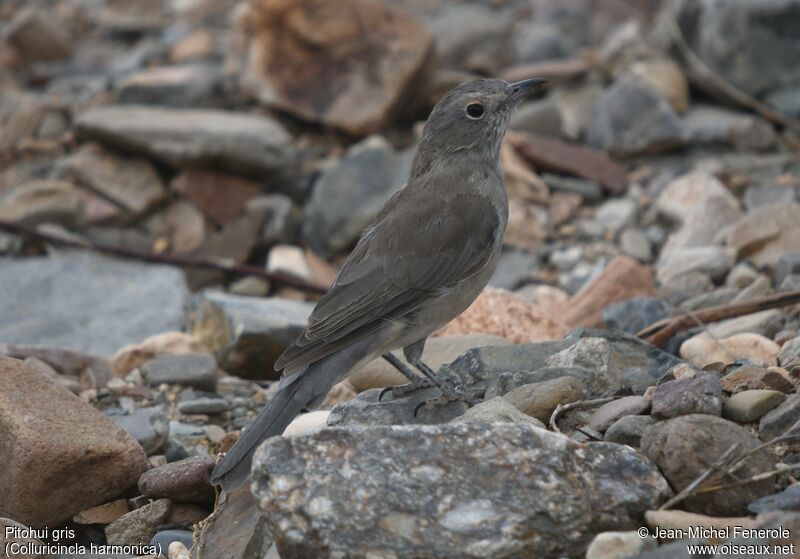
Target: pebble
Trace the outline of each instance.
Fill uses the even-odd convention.
[[[707,414],[718,416],[722,413],[722,393],[718,376],[713,373],[709,373],[690,378],[669,381],[657,386],[652,395],[652,416],[658,419],[663,419],[692,414]]]
[[[785,342],[780,349],[778,355],[778,359],[781,365],[785,365],[794,359],[800,357],[800,336],[797,337]]]
[[[138,481],[138,487],[142,494],[153,499],[166,498],[176,502],[212,502],[214,498],[214,491],[208,479],[209,475],[215,464],[215,457],[192,457],[151,469],[141,475]]]
[[[217,384],[217,364],[213,355],[206,353],[183,353],[161,355],[141,365],[140,369],[148,384],[156,387],[162,384],[175,384],[215,392]]]
[[[502,397],[494,397],[483,402],[469,409],[462,415],[452,420],[452,421],[488,423],[516,423],[529,424],[544,428],[545,424],[541,421],[521,411],[507,399]]]
[[[171,550],[173,542],[178,542],[186,547],[183,549],[189,549],[192,547],[193,535],[192,531],[186,530],[168,529],[157,532],[150,541],[150,545],[160,546],[160,549],[166,549],[170,550],[170,557],[172,554]],[[187,559],[189,558],[188,552],[185,553]]]
[[[633,416],[645,413],[650,409],[651,403],[650,398],[635,395],[625,397],[608,402],[595,409],[590,418],[588,424],[590,427],[602,433],[607,431],[611,426],[619,421],[622,417],[629,416]]]
[[[700,333],[683,342],[680,348],[681,357],[701,368],[716,362],[729,363],[745,358],[754,364],[764,367],[776,366],[778,363],[777,356],[781,348],[776,343],[762,335],[750,333],[743,333],[716,340],[707,333]]]
[[[773,390],[746,390],[733,395],[725,401],[722,413],[723,417],[741,423],[747,423],[755,421],[780,404],[786,399],[786,395],[781,392]]]
[[[611,443],[624,444],[634,447],[640,447],[642,435],[646,428],[653,424],[656,420],[651,415],[629,415],[620,418],[606,430],[603,440]]]
[[[643,538],[635,531],[628,532],[602,532],[596,535],[589,546],[586,552],[586,559],[623,559],[634,556],[639,553],[649,550],[654,549],[658,547],[658,541],[654,536]]]
[[[554,410],[559,404],[563,405],[580,400],[583,396],[583,390],[580,382],[572,377],[566,376],[542,382],[520,386],[501,396],[524,413],[537,419],[547,424]]]
[[[760,498],[754,501],[748,505],[748,510],[754,514],[761,514],[767,512],[779,510],[789,510],[800,511],[800,484],[794,483],[782,491],[777,493]]]
[[[140,443],[148,455],[157,454],[163,447],[167,440],[170,430],[170,426],[162,409],[155,407],[141,408],[127,415],[111,415],[111,419]]]
[[[747,390],[776,390],[786,394],[792,392],[794,388],[794,383],[787,371],[778,367],[767,368],[746,364],[731,371],[721,378],[720,382],[723,390],[729,393],[734,394]]]
[[[759,424],[759,437],[765,441],[770,440],[781,435],[800,420],[800,394],[794,394],[790,395],[779,405],[761,417]]]
[[[119,377],[123,377],[146,362],[162,354],[185,353],[201,353],[207,350],[195,337],[183,332],[165,332],[148,337],[140,342],[124,346],[113,355],[110,361],[115,374]]]
[[[106,539],[109,545],[143,545],[150,542],[156,532],[157,526],[164,523],[169,515],[171,504],[169,499],[159,499],[134,510],[124,515],[105,528]]]
[[[184,414],[219,414],[227,411],[230,407],[229,403],[224,398],[218,398],[203,397],[180,402],[177,409]]]
[[[650,298],[633,298],[607,306],[603,310],[603,319],[607,327],[619,329],[631,334],[635,334],[647,326],[667,317],[671,311],[670,305],[662,299]]]

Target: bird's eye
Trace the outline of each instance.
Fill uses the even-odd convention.
[[[474,119],[480,119],[484,114],[484,107],[479,103],[470,103],[466,108],[466,113],[469,118]]]

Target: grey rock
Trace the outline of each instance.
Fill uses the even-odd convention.
[[[739,452],[746,452],[761,444],[759,440],[746,429],[732,422],[711,415],[695,414],[678,417],[656,423],[645,430],[641,443],[641,452],[656,464],[676,491],[682,490],[733,445],[738,444]],[[712,516],[739,516],[747,514],[747,505],[755,499],[771,493],[773,489],[773,481],[768,479],[732,489],[697,495],[688,498],[683,502],[685,510]],[[773,469],[774,465],[768,454],[762,450],[753,454],[737,472],[739,478],[744,479]]]
[[[266,521],[260,513],[256,501],[251,492],[249,483],[244,485],[232,493],[222,493],[214,514],[206,520],[197,540],[195,550],[197,557],[236,559],[263,559],[272,545],[272,538],[268,531]]]
[[[587,140],[591,145],[619,156],[626,156],[663,151],[684,145],[687,134],[683,123],[666,100],[652,87],[637,77],[627,74],[620,77],[600,98],[593,110],[587,133]]]
[[[412,151],[396,152],[386,140],[379,136],[372,136],[350,148],[343,157],[324,170],[313,186],[313,191],[305,209],[305,219],[302,230],[303,236],[315,252],[325,257],[330,257],[351,247],[363,231],[373,220],[388,199],[404,185],[410,175]]]
[[[598,407],[592,414],[587,425],[600,432],[605,432],[622,417],[646,413],[650,408],[651,404],[650,399],[641,396],[636,395],[625,397],[611,401]]]
[[[800,420],[800,394],[792,394],[787,397],[785,401],[774,409],[765,414],[761,419],[759,423],[759,436],[762,440],[767,441],[779,436]]]
[[[620,418],[613,424],[608,429],[605,433],[603,440],[611,443],[624,444],[635,447],[640,447],[642,435],[647,427],[655,423],[655,419],[649,415],[629,415]]]
[[[63,252],[47,257],[37,257],[4,261],[0,268],[0,338],[5,343],[33,343],[60,346],[108,357],[120,348],[161,332],[179,330],[183,322],[183,308],[189,294],[182,272],[172,267],[122,261],[86,253]]]
[[[509,125],[510,130],[521,131],[553,136],[560,136],[562,133],[562,121],[560,112],[554,98],[550,97],[543,100],[529,102],[525,103],[518,108],[513,115]]]
[[[800,273],[795,273],[787,276],[784,279],[780,284],[778,291],[781,292],[786,292],[791,291],[800,290]]]
[[[151,157],[174,167],[214,166],[232,172],[279,178],[294,177],[298,160],[287,131],[275,121],[265,116],[207,109],[187,110],[129,105],[93,107],[78,115],[75,124],[79,138],[95,140],[123,150]]]
[[[154,499],[167,498],[175,502],[189,502],[210,503],[214,501],[215,492],[209,480],[209,476],[215,465],[215,457],[211,456],[204,457],[192,457],[153,468],[143,473],[138,480],[138,487],[140,492],[147,497]]]
[[[778,136],[767,120],[755,115],[733,111],[714,106],[704,106],[700,105],[692,107],[684,117],[690,143],[701,146],[719,146],[732,147],[741,151],[765,150],[773,146]]]
[[[663,285],[679,275],[694,272],[700,272],[708,275],[713,279],[723,279],[734,265],[736,260],[736,252],[731,248],[715,246],[690,246],[663,253],[659,259],[656,274],[658,279]]]
[[[607,327],[621,330],[630,334],[635,334],[647,326],[667,317],[671,311],[670,305],[662,299],[648,298],[633,298],[604,307],[602,315]]]
[[[127,76],[116,84],[118,102],[124,104],[156,105],[181,108],[200,107],[220,107],[224,105],[226,97],[223,77],[218,67],[206,63],[181,66],[158,66],[142,70]]]
[[[779,405],[786,399],[786,395],[780,391],[757,389],[755,390],[746,390],[733,395],[724,402],[723,409],[723,416],[728,419],[742,423],[749,423],[757,420],[766,413]]]
[[[206,457],[210,453],[209,449],[208,434],[206,428],[201,425],[190,424],[177,421],[170,421],[170,433],[168,445],[164,452],[167,457],[169,462],[174,462],[189,457]]]
[[[745,191],[744,200],[745,207],[749,210],[772,204],[778,204],[791,203],[797,201],[797,195],[794,189],[789,187],[768,185],[756,185],[750,187]]]
[[[800,53],[800,39],[795,33],[787,32],[785,24],[796,20],[800,15],[800,8],[795,0],[767,0],[756,2],[737,0],[722,2],[711,0],[701,0],[695,21],[686,21],[697,33],[694,43],[697,54],[714,72],[750,95],[757,95],[797,84],[800,79],[800,71],[796,63]]]
[[[779,362],[784,366],[794,359],[800,357],[800,336],[798,336],[784,343],[778,355]]]
[[[662,284],[659,290],[660,295],[672,305],[678,305],[691,298],[700,296],[714,289],[713,281],[707,274],[697,271],[695,271],[672,277]]]
[[[774,274],[773,276],[775,285],[780,286],[787,277],[793,274],[800,274],[800,252],[794,252],[781,255],[776,264]]]
[[[652,260],[653,252],[652,243],[646,233],[634,228],[627,228],[620,235],[619,241],[621,250],[626,254],[642,262],[648,262]]]
[[[166,442],[170,431],[170,425],[163,411],[157,407],[136,409],[133,413],[126,415],[111,415],[110,418],[139,442],[145,450],[148,455],[158,454]]]
[[[584,389],[588,390],[593,384],[595,373],[589,369],[578,367],[544,367],[531,371],[507,371],[501,372],[488,381],[485,393],[486,399],[504,395],[516,389],[526,385],[537,384],[569,376],[579,381]]]
[[[782,491],[774,494],[759,498],[748,505],[748,509],[751,513],[756,514],[779,510],[789,510],[800,511],[800,484],[793,484]]]
[[[144,363],[140,369],[147,383],[152,386],[157,386],[161,384],[178,384],[212,392],[216,390],[217,380],[217,365],[213,355],[205,353],[183,353],[181,354],[164,354]]]
[[[656,506],[671,493],[666,483],[651,464],[626,447],[601,443],[583,446],[564,437],[529,425],[453,423],[434,426],[391,426],[334,428],[289,438],[273,437],[258,449],[254,462],[254,492],[283,559],[365,556],[374,548],[403,557],[424,556],[504,559],[512,557],[582,555],[595,532],[638,527],[645,511]],[[514,472],[520,463],[535,465],[523,476],[505,476],[497,472]],[[353,506],[353,495],[359,495],[358,506]]]
[[[583,391],[580,381],[570,376],[564,376],[552,380],[520,386],[502,396],[521,411],[544,422],[548,422],[556,407],[560,404],[566,404],[580,400],[583,396]]]
[[[633,222],[639,207],[636,201],[628,198],[620,198],[606,201],[598,208],[593,218],[583,224],[584,230],[589,234],[595,236],[603,236],[609,231],[616,233]]]
[[[273,369],[275,360],[300,334],[313,307],[312,303],[283,299],[275,297],[265,298],[239,296],[211,290],[204,290],[193,297],[187,311],[186,323],[189,330],[214,352],[220,367],[229,373],[248,378],[276,379],[280,375]]]
[[[504,250],[500,257],[497,268],[491,278],[489,284],[492,286],[504,289],[513,290],[518,288],[532,279],[540,267],[540,260],[538,256],[521,250]]]
[[[264,215],[264,223],[259,240],[261,244],[268,246],[284,243],[289,244],[295,241],[301,224],[300,210],[295,206],[289,197],[281,194],[271,194],[255,198],[248,203],[249,207],[255,209],[263,209]]]
[[[652,416],[658,419],[663,419],[692,414],[708,414],[718,416],[722,413],[722,393],[719,378],[715,373],[699,374],[693,378],[687,378],[669,381],[657,386],[652,395]]]
[[[332,409],[327,421],[328,426],[343,426],[360,425],[364,426],[383,425],[436,424],[446,423],[464,414],[469,406],[463,402],[450,402],[441,406],[423,406],[417,411],[419,405],[439,397],[441,392],[434,387],[417,390],[409,394],[395,398],[391,392],[387,392],[379,402],[378,398],[382,390],[373,389],[362,392],[354,399],[337,405]]]
[[[598,182],[591,180],[572,177],[568,177],[544,173],[540,176],[552,190],[581,195],[587,202],[597,202],[603,199],[603,191],[601,186]]]
[[[160,499],[132,511],[119,518],[105,528],[106,539],[109,545],[144,545],[150,542],[156,532],[157,526],[165,523],[171,509],[171,501],[167,499]]]
[[[576,50],[576,45],[565,36],[556,25],[533,21],[525,24],[515,32],[513,36],[515,51],[515,58],[518,63],[526,63],[562,59],[571,55]]]
[[[444,4],[438,14],[428,20],[428,24],[436,40],[436,52],[439,62],[443,67],[475,70],[502,67],[513,62],[513,51],[510,44],[513,22],[511,14],[493,10],[476,3],[472,4],[450,5]]]
[[[546,427],[543,422],[521,411],[507,400],[501,397],[494,397],[483,402],[469,409],[462,415],[450,421],[455,422],[498,423],[515,423],[528,424],[542,428]]]
[[[229,410],[230,405],[224,398],[218,398],[203,397],[180,402],[178,406],[179,411],[184,414],[218,414]]]
[[[168,550],[171,543],[176,541],[182,543],[187,549],[191,549],[193,542],[193,532],[189,530],[168,529],[157,532],[149,542],[153,546],[160,546],[160,549],[164,550]]]

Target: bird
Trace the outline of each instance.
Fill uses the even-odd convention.
[[[281,433],[298,414],[321,403],[331,388],[374,358],[383,357],[409,378],[410,385],[437,384],[446,399],[464,399],[463,393],[437,379],[435,373],[421,359],[427,337],[462,313],[484,289],[496,268],[507,227],[509,210],[499,153],[514,108],[526,97],[546,86],[546,79],[533,78],[513,83],[487,78],[463,83],[445,94],[432,110],[422,131],[407,184],[391,197],[359,239],[327,293],[316,304],[301,335],[276,359],[275,370],[284,370],[276,392],[215,467],[209,480],[229,493],[249,478],[253,454],[263,440]],[[407,361],[423,375],[416,375],[391,351],[401,348]]]

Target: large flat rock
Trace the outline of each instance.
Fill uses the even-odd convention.
[[[9,343],[56,345],[109,357],[124,345],[138,342],[151,335],[167,331],[179,330],[183,322],[183,307],[189,294],[182,272],[176,268],[122,261],[85,253],[63,252],[51,256],[20,259],[3,259],[0,268],[0,340]]]

